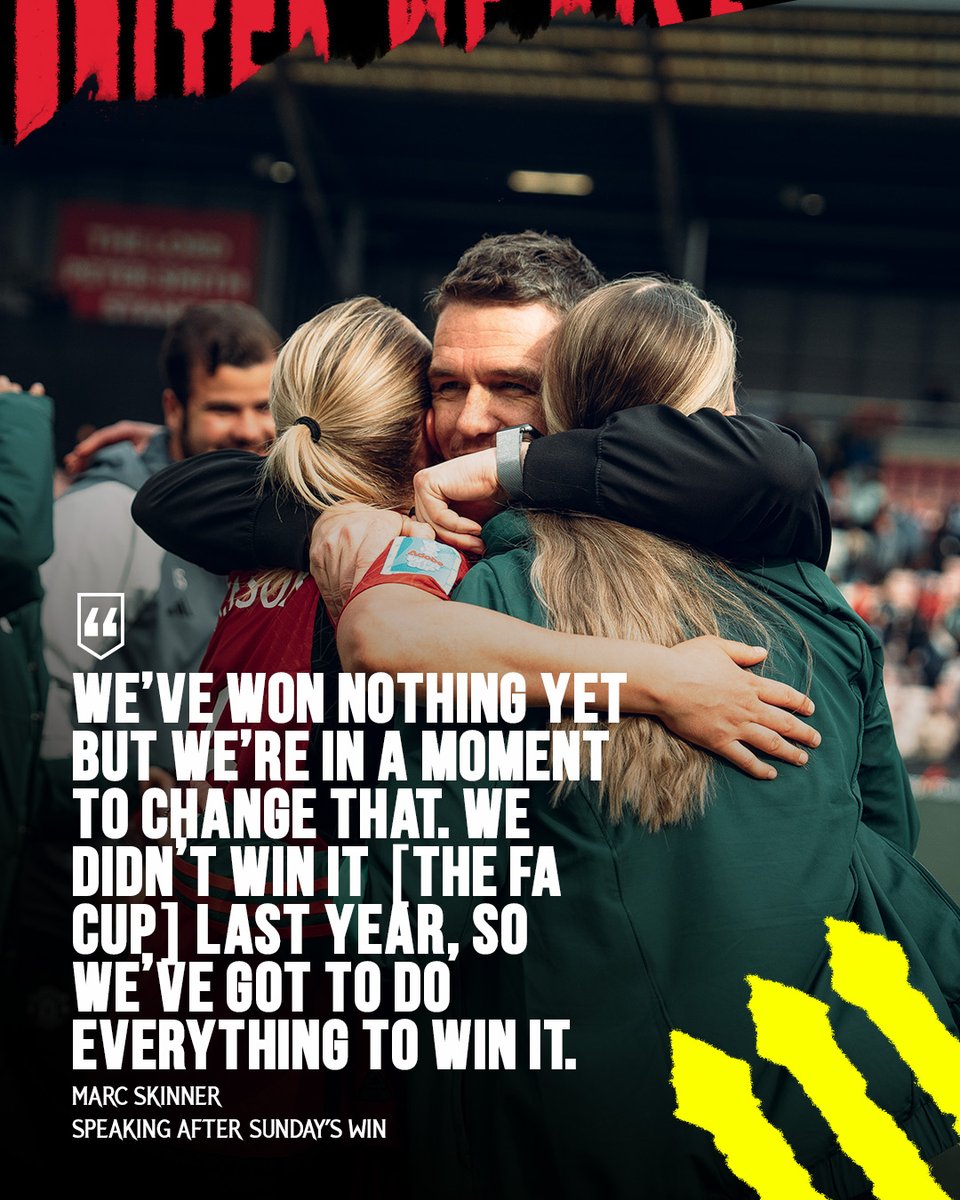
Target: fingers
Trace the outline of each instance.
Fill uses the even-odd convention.
[[[424,522],[416,520],[406,515],[402,520],[400,536],[430,540],[434,540],[435,532],[432,526]]]
[[[441,527],[436,527],[422,520],[417,520],[410,516],[405,516],[400,530],[401,536],[422,538],[426,540],[434,540],[450,545],[468,555],[482,556],[485,549],[483,541],[478,537],[468,534],[455,534]]]
[[[778,681],[758,676],[757,696],[767,704],[808,716],[812,715],[816,709],[812,700],[796,689]]]
[[[0,375],[0,392],[13,393],[17,394],[22,393],[23,389],[18,383],[11,381],[9,377],[5,375]],[[28,388],[28,394],[36,396],[41,396],[45,395],[45,389],[43,384],[39,382],[35,382]]]
[[[456,514],[448,506],[445,498],[441,492],[433,487],[425,472],[418,472],[414,477],[414,501],[418,518],[426,521],[437,527],[455,518]]]
[[[85,470],[94,454],[107,446],[127,441],[131,443],[137,452],[142,452],[150,441],[164,427],[147,422],[128,420],[123,420],[94,431],[76,445],[64,459],[65,468],[72,474]]]
[[[433,535],[437,540],[453,547],[468,555],[479,556],[484,553],[485,547],[481,538],[477,536],[451,533],[447,530],[438,528]]]
[[[741,740],[765,754],[783,761],[794,766],[804,766],[810,759],[807,751],[787,740],[775,731],[757,723],[747,727],[741,736]]]
[[[780,708],[764,705],[757,721],[758,726],[769,730],[784,737],[811,747],[818,747],[822,737],[816,729],[800,720],[792,714]]]
[[[744,727],[738,740],[716,748],[716,752],[753,777],[762,780],[771,780],[777,777],[777,772],[773,765],[758,758],[753,749],[790,765],[802,767],[808,763],[809,755],[802,744],[815,748],[822,741],[819,732],[779,709],[770,708],[764,718],[770,725],[753,722]]]
[[[777,778],[777,771],[772,765],[761,760],[746,746],[736,740],[724,747],[718,748],[717,753],[750,776],[759,780],[771,780]]]
[[[482,527],[475,521],[461,516],[448,506],[441,496],[431,493],[417,494],[416,503],[416,514],[419,519],[428,523],[438,530],[443,530],[458,535],[478,535]]]
[[[356,586],[379,556],[397,535],[433,537],[433,529],[391,510],[381,510],[354,503],[344,503],[328,510],[314,523],[310,547],[310,569],[330,614],[336,620]]]
[[[67,472],[72,475],[79,474],[85,470],[93,453],[97,450],[97,446],[92,442],[93,435],[83,440],[64,456],[64,466]]]
[[[88,435],[75,445],[72,453],[81,459],[88,457],[91,453],[95,452],[99,445],[104,444],[100,435],[101,431],[96,431]]]
[[[440,496],[430,495],[428,503],[422,503],[428,498],[422,495],[417,497],[416,514],[418,520],[430,526],[432,531],[429,535],[466,553],[477,555],[483,553],[484,545],[478,535],[482,527],[474,521],[460,516],[447,506]]]
[[[716,638],[715,641],[734,662],[741,666],[753,666],[763,661],[767,655],[767,650],[760,646],[749,646],[743,643],[727,639]]]
[[[778,681],[762,677],[758,678],[758,697],[765,703],[808,716],[814,714],[815,706],[810,698],[798,690]],[[732,660],[742,667],[751,666],[763,661],[767,655],[767,650],[759,646],[749,646],[741,642],[716,638],[717,643]]]

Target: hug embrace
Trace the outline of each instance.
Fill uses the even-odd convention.
[[[834,1130],[792,1074],[758,1054],[747,976],[777,981],[827,1004],[837,1046],[865,1079],[869,1097],[917,1147],[917,1169],[932,1195],[945,1195],[924,1166],[957,1144],[953,1116],[921,1091],[908,1065],[863,1012],[833,991],[825,921],[844,920],[903,946],[911,981],[953,1036],[960,1021],[960,911],[913,857],[919,822],[884,695],[880,643],[823,572],[830,535],[812,453],[790,432],[735,412],[736,346],[729,318],[687,285],[651,275],[608,284],[567,241],[529,233],[485,239],[465,254],[432,299],[437,319],[433,347],[406,318],[369,297],[343,302],[305,323],[280,352],[270,385],[278,436],[265,460],[233,451],[195,457],[155,475],[138,492],[133,515],[160,544],[215,571],[233,571],[233,595],[262,595],[262,581],[293,572],[283,605],[225,605],[201,668],[218,677],[234,671],[519,671],[534,698],[540,671],[626,671],[622,720],[610,726],[601,779],[529,784],[530,843],[553,850],[563,894],[525,900],[530,937],[523,955],[461,953],[449,1017],[571,1021],[564,1047],[576,1070],[440,1071],[425,1061],[393,1081],[409,1186],[419,1195],[726,1197],[756,1194],[727,1164],[709,1132],[676,1118],[670,1035],[680,1030],[750,1064],[753,1092],[821,1196],[869,1197],[877,1180],[841,1148]],[[453,543],[464,555],[439,581],[389,569],[392,539],[438,537],[444,563]],[[393,844],[373,838],[360,898],[391,903]],[[461,785],[443,784],[451,842],[469,845]],[[418,784],[419,722],[399,722],[410,787]],[[448,938],[467,927],[466,898],[440,898]],[[426,893],[420,869],[402,875],[403,898],[415,905]],[[531,709],[525,727],[544,728],[545,712]]]

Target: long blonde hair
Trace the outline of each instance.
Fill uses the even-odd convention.
[[[353,499],[382,507],[407,506],[412,494],[411,460],[422,436],[423,418],[429,398],[426,376],[430,355],[430,341],[401,313],[370,297],[362,296],[329,307],[299,327],[281,349],[271,379],[270,402],[278,433],[265,464],[264,481],[288,490],[310,507]],[[302,416],[316,424],[297,423]]]
[[[688,285],[650,275],[607,285],[592,293],[567,314],[556,331],[546,357],[543,393],[548,431],[599,427],[614,411],[646,404],[664,404],[687,414],[708,406],[724,411],[731,404],[735,373],[735,339],[729,319]],[[704,634],[719,634],[722,623],[753,643],[768,644],[766,632],[754,609],[759,599],[723,565],[681,544],[604,519],[571,514],[529,513],[537,551],[532,570],[533,587],[555,630],[641,640],[667,646]],[[610,727],[603,758],[601,795],[614,822],[629,810],[652,830],[701,815],[710,793],[713,759],[705,752],[677,738],[655,719],[630,717]]]

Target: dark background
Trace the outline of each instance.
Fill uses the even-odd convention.
[[[561,18],[527,42],[500,26],[471,54],[439,46],[429,18],[414,41],[365,67],[314,59],[308,45],[224,98],[102,104],[79,98],[17,147],[0,149],[4,216],[0,230],[0,367],[25,383],[40,377],[58,401],[58,449],[68,449],[78,424],[158,413],[157,330],[75,322],[53,284],[59,205],[70,198],[252,211],[263,221],[257,300],[285,335],[324,304],[354,292],[371,292],[417,315],[425,293],[468,244],[484,233],[532,227],[570,235],[611,276],[652,268],[691,278],[731,312],[739,328],[746,401],[802,409],[820,421],[866,397],[905,402],[960,397],[958,182],[957,131],[960,114],[960,11],[806,6],[798,2],[653,31],[586,17]],[[585,173],[594,183],[587,196],[521,195],[506,182],[519,169]],[[274,183],[277,163],[291,163],[294,178]]]

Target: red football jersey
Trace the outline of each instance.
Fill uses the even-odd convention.
[[[199,669],[213,675],[214,719],[208,727],[220,731],[251,730],[251,737],[239,737],[234,761],[236,780],[216,780],[212,766],[207,776],[208,785],[221,791],[227,806],[233,803],[238,789],[259,790],[262,796],[271,788],[290,789],[316,786],[321,804],[324,798],[323,784],[287,778],[283,748],[285,734],[301,731],[305,745],[311,731],[311,722],[293,719],[280,725],[268,716],[266,698],[271,676],[316,675],[331,667],[338,670],[332,629],[313,579],[305,573],[248,572],[231,574],[217,624]],[[244,856],[247,877],[256,879],[258,858],[272,864],[271,848],[279,843],[265,836],[238,842],[215,839],[216,853],[210,862],[209,895],[197,896],[197,864],[188,856],[177,856],[175,863],[177,895],[192,907],[199,902],[207,904],[211,925],[218,918],[225,922],[231,904],[245,899],[251,913],[259,902],[274,900],[272,886],[268,881],[261,896],[237,897],[233,875],[238,855]],[[327,843],[318,831],[309,841],[289,839],[287,844],[299,846],[313,862],[313,895],[285,895],[286,901],[309,904],[309,916],[302,927],[306,938],[330,933],[324,911],[327,883]],[[262,682],[264,701],[259,719],[238,721],[229,704],[228,675],[260,675],[253,689],[256,694]],[[265,732],[278,735],[280,771],[272,771],[269,779],[256,779],[254,739]],[[289,939],[288,921],[277,927]]]

